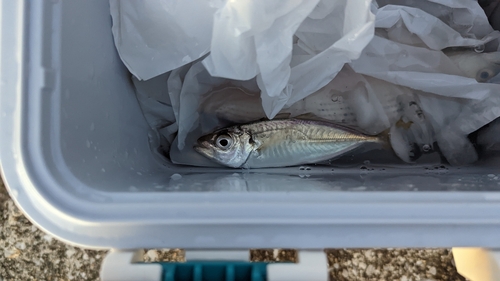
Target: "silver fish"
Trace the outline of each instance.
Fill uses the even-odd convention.
[[[194,148],[200,154],[220,164],[234,168],[256,168],[292,166],[325,161],[342,155],[366,143],[388,144],[383,136],[369,136],[341,126],[330,123],[319,121],[295,119],[283,119],[279,120],[264,121],[243,125],[239,125],[225,128],[199,138]]]

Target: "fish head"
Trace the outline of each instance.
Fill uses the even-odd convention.
[[[235,126],[226,129],[222,129],[201,137],[198,139],[197,143],[194,147],[195,151],[213,161],[226,166],[234,168],[239,168],[245,163],[252,152],[254,148],[250,132],[242,130],[239,126]]]
[[[448,54],[448,56],[466,75],[468,77],[476,79],[479,82],[486,82],[496,76],[500,73],[500,52],[482,53],[477,53],[473,51],[460,51]]]
[[[493,53],[485,53],[481,55],[483,55],[483,59],[487,62],[487,64],[477,72],[476,80],[479,82],[484,82],[488,81],[499,74],[500,72],[500,52],[495,52]]]

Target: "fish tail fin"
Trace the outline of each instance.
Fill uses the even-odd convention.
[[[377,138],[377,143],[379,143],[384,150],[393,150],[392,146],[391,145],[391,136],[390,138],[391,132],[391,128],[388,128],[380,133],[376,138]]]

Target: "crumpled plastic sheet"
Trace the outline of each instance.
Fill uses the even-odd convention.
[[[172,143],[178,130],[178,127],[168,92],[167,82],[170,72],[156,77],[147,81],[139,81],[136,77],[131,77],[136,90],[136,94],[139,104],[141,107],[145,118],[152,130],[149,133],[149,139],[151,148],[161,159],[165,152],[165,151],[169,151]]]
[[[500,116],[500,84],[478,83],[477,79],[489,79],[500,71],[499,34],[490,27],[484,13],[476,2],[463,0],[412,0],[395,1],[379,0],[378,4],[368,5],[366,1],[352,1],[362,5],[362,19],[356,19],[360,14],[343,1],[319,1],[293,32],[284,34],[293,35],[289,54],[285,55],[287,48],[266,66],[274,65],[281,74],[276,76],[276,80],[265,80],[260,72],[258,56],[258,49],[255,45],[256,38],[271,30],[277,23],[256,23],[252,12],[245,25],[239,26],[234,22],[228,24],[239,28],[220,30],[220,36],[235,36],[235,29],[252,38],[254,46],[241,38],[232,38],[237,46],[228,46],[230,52],[218,54],[212,40],[211,54],[172,70],[167,79],[169,106],[177,122],[162,128],[161,135],[170,140],[177,129],[177,135],[169,152],[173,163],[203,166],[218,166],[193,151],[192,146],[198,137],[220,127],[235,123],[244,123],[271,116],[296,116],[311,113],[319,117],[357,128],[366,133],[375,134],[390,130],[392,137],[391,143],[400,159],[411,162],[410,142],[418,145],[422,150],[438,148],[452,165],[468,164],[477,160],[477,153],[466,136]],[[216,15],[236,13],[241,10],[224,11],[222,1],[217,8]],[[257,73],[245,76],[245,82],[237,78],[240,73]],[[285,88],[278,91],[284,84],[277,76],[287,80]],[[370,10],[377,15],[373,24]],[[289,77],[285,79],[281,71],[289,72]],[[253,56],[249,65],[241,65]],[[287,11],[299,13],[290,6]],[[403,122],[403,128],[396,126],[399,121]],[[269,95],[271,87],[276,95]],[[266,81],[276,82],[266,86]],[[447,47],[463,47],[457,50]]]
[[[331,1],[324,0],[299,27],[295,35],[298,39],[294,47],[297,54],[308,54],[301,56],[301,60],[295,60],[296,65],[292,67],[287,89],[289,93],[284,92],[277,98],[273,98],[272,94],[268,92],[261,95],[264,109],[268,117],[273,117],[284,105],[288,106],[320,89],[332,80],[347,62],[357,59],[366,45],[370,42],[373,36],[373,25],[375,19],[371,11],[371,1],[359,0]]]
[[[113,22],[112,31],[115,44],[121,59],[132,74],[140,80],[146,80],[182,66],[200,58],[209,52],[212,35],[213,15],[217,9],[213,5],[212,1],[182,1],[160,0],[136,0],[132,1],[110,0],[110,9]]]
[[[426,24],[422,20],[423,18],[432,20],[426,23],[432,25],[436,24],[436,18],[443,22],[457,32],[464,38],[482,38],[490,34],[493,30],[488,21],[483,10],[477,2],[478,1],[464,0],[426,0],[422,1],[418,0],[378,0],[376,1],[381,8],[387,5],[396,5],[416,8],[428,14],[432,15],[435,19],[429,18],[424,16],[417,18],[417,22],[413,23],[416,25]],[[446,34],[427,33],[431,36],[435,37]],[[377,14],[377,22],[379,18]],[[422,25],[426,26],[430,25]]]
[[[268,0],[208,1],[202,0],[185,2],[164,0],[132,1],[110,0],[114,39],[120,56],[132,74],[141,80],[145,80],[180,67],[198,59],[209,52],[203,63],[211,76],[237,80],[248,80],[256,77],[261,92],[263,109],[269,118],[274,117],[283,107],[312,93],[327,84],[340,70],[345,63],[357,58],[373,36],[374,17],[370,10],[370,0]],[[292,53],[304,53],[301,60],[294,60],[295,65],[291,65]],[[299,40],[294,44],[294,34]]]
[[[448,161],[454,165],[468,164],[477,160],[477,154],[466,136],[500,116],[500,88],[498,84],[488,83],[478,83],[474,77],[467,77],[468,73],[476,73],[475,69],[464,69],[477,67],[479,59],[473,60],[467,65],[458,66],[456,57],[447,56],[448,52],[438,51],[446,47],[472,47],[489,44],[498,47],[498,32],[493,31],[478,4],[472,1],[458,1],[435,0],[425,1],[402,1],[408,5],[419,6],[424,10],[403,6],[389,5],[381,7],[377,12],[376,27],[382,29],[364,50],[360,58],[350,64],[355,72],[380,79],[391,83],[413,89],[420,99],[420,107],[431,122],[439,148]],[[492,63],[491,68],[498,71],[497,66]],[[387,3],[391,1],[378,1]]]

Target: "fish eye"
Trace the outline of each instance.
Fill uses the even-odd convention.
[[[233,141],[231,137],[227,135],[220,135],[216,140],[216,146],[222,149],[226,149],[230,147],[232,145]]]
[[[492,74],[493,73],[489,70],[481,70],[478,75],[478,81],[483,82],[484,82],[491,78]]]

